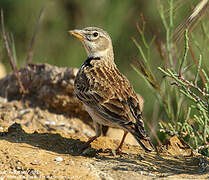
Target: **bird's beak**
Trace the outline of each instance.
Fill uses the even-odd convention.
[[[82,30],[72,30],[68,31],[70,34],[81,40],[83,40],[84,36],[84,34]]]

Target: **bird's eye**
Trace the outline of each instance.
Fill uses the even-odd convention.
[[[96,33],[95,31],[93,34],[94,37],[97,37],[98,35],[97,31]]]

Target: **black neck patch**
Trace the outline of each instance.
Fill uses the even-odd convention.
[[[83,66],[87,67],[87,66],[91,67],[93,66],[89,63],[93,60],[100,60],[100,57],[88,57],[85,61],[83,65]]]

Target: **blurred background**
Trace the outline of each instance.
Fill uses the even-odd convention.
[[[156,100],[156,98],[150,87],[143,78],[138,75],[129,64],[141,58],[138,49],[132,40],[133,36],[140,44],[141,40],[138,31],[136,27],[136,23],[142,24],[140,15],[143,14],[145,19],[146,24],[145,37],[149,43],[155,34],[160,41],[165,41],[166,37],[165,30],[158,11],[158,0],[152,0],[147,1],[141,0],[130,0],[126,1],[116,0],[90,0],[86,1],[82,0],[6,0],[0,0],[0,6],[4,11],[6,31],[11,33],[14,38],[18,67],[24,66],[31,40],[33,36],[40,12],[43,7],[46,7],[41,18],[39,30],[36,39],[34,50],[34,55],[31,61],[35,63],[47,63],[58,66],[79,67],[86,58],[86,54],[79,41],[68,34],[68,30],[90,26],[95,26],[100,27],[107,31],[112,38],[115,56],[115,61],[122,73],[126,75],[133,85],[137,93],[141,94],[144,99],[144,115],[146,120],[153,121],[159,121],[155,115],[155,109],[157,105],[153,105]],[[176,0],[174,10],[174,29],[178,27],[191,14],[192,10],[199,0],[194,1],[186,0]],[[156,68],[164,63],[159,54],[154,44],[151,52],[150,65],[154,74],[161,79],[163,74]],[[7,72],[11,71],[9,64],[9,59],[6,50],[4,46],[2,37],[0,37],[0,62],[6,66]],[[164,1],[164,7],[166,18],[169,18],[169,10],[168,1]],[[208,42],[201,40],[203,45],[201,51],[208,54]],[[181,55],[183,51],[184,40],[178,41],[179,51]],[[194,28],[194,35],[201,36],[200,32],[201,26]],[[208,67],[209,63],[203,57],[203,66]],[[202,21],[207,21],[205,17]]]

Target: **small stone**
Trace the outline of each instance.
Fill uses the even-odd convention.
[[[38,165],[39,164],[37,160],[35,159],[34,161],[29,164],[35,165]]]
[[[20,115],[23,115],[28,113],[32,110],[30,109],[23,109],[19,111]]]
[[[56,156],[55,161],[60,162],[64,161],[63,160],[63,158],[61,157],[57,157]]]
[[[16,169],[17,171],[21,171],[19,170],[23,169],[19,166],[17,166]]]
[[[45,124],[50,125],[56,125],[56,122],[48,120],[47,121],[46,119]]]
[[[84,129],[83,132],[84,134],[90,137],[94,136],[95,134],[95,133],[86,129]]]

